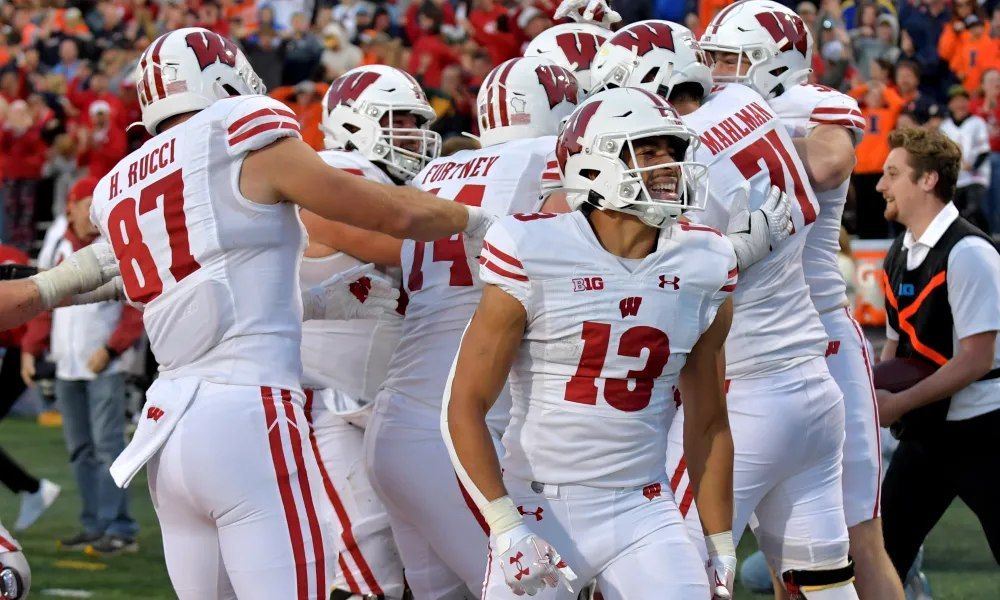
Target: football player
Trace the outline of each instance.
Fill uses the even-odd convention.
[[[298,120],[286,106],[261,94],[265,88],[235,43],[204,28],[182,28],[158,37],[140,57],[136,78],[143,124],[152,137],[98,182],[90,216],[114,249],[128,302],[144,310],[144,324],[161,373],[149,392],[135,436],[111,468],[116,483],[125,486],[148,461],[150,492],[161,526],[169,575],[178,597],[319,598],[327,597],[325,529],[331,516],[315,500],[324,494],[315,454],[307,451],[309,428],[303,412],[300,353],[303,306],[297,276],[305,241],[296,208],[300,206],[322,217],[400,237],[433,240],[465,230],[472,242],[491,220],[485,211],[441,201],[425,193],[375,183],[330,167],[300,138]],[[343,291],[358,280],[334,282],[306,295],[308,315],[331,319],[356,314],[368,295]]]
[[[695,159],[707,163],[712,179],[706,210],[691,216],[691,220],[747,235],[747,245],[734,244],[741,264],[741,284],[734,296],[734,318],[726,349],[729,416],[735,445],[733,532],[736,544],[750,518],[760,546],[795,594],[807,589],[809,598],[855,598],[852,567],[847,557],[847,534],[843,518],[840,472],[844,425],[843,400],[825,365],[826,334],[811,301],[802,266],[803,245],[819,208],[803,166],[782,123],[760,94],[743,84],[714,85],[709,70],[710,62],[687,29],[672,23],[647,21],[622,29],[601,48],[621,57],[608,65],[601,83],[635,85],[668,98],[702,140]],[[795,234],[770,248],[753,240],[765,238],[772,221],[755,217],[758,199],[740,190],[765,190],[772,185],[784,190],[792,201]],[[671,483],[693,536],[700,540],[702,533],[693,504],[680,427],[674,427],[667,459]],[[800,83],[807,72],[785,69],[775,71],[786,86]],[[663,55],[654,62],[645,57]]]
[[[714,80],[743,83],[757,90],[766,99],[793,138],[819,203],[819,211],[804,244],[803,267],[812,300],[829,339],[825,362],[844,396],[846,435],[843,454],[843,487],[844,509],[850,541],[850,554],[855,564],[858,596],[864,599],[903,600],[903,589],[885,550],[880,517],[881,457],[879,426],[868,345],[860,325],[854,320],[848,307],[845,282],[838,264],[839,238],[851,171],[856,161],[854,149],[864,135],[865,123],[855,99],[828,87],[805,83],[793,85],[772,74],[781,68],[797,73],[808,69],[813,48],[809,29],[795,12],[771,0],[739,3],[714,22],[702,39],[702,48],[714,54]]]
[[[401,340],[391,360],[389,374],[377,398],[371,425],[366,434],[366,460],[374,488],[386,505],[411,589],[417,598],[451,598],[479,597],[486,558],[487,535],[480,515],[456,479],[439,427],[441,399],[450,363],[482,292],[476,269],[479,247],[471,251],[459,235],[428,242],[404,241],[402,252],[403,286],[408,299]],[[494,68],[477,95],[481,149],[464,151],[434,160],[413,178],[412,185],[458,203],[482,208],[497,216],[539,210],[541,185],[560,121],[575,108],[581,97],[574,74],[546,58],[514,58]],[[499,435],[508,419],[509,398],[491,414],[492,429]]]
[[[397,315],[374,314],[374,318],[346,320],[314,320],[304,323],[302,343],[303,383],[306,393],[305,413],[312,427],[325,490],[337,517],[339,531],[334,540],[335,562],[332,599],[371,597],[399,600],[404,590],[403,571],[384,506],[372,490],[363,462],[363,435],[375,394],[385,378],[390,357],[400,337],[400,320]],[[322,125],[327,149],[319,153],[326,164],[372,181],[390,185],[405,183],[439,153],[440,137],[428,128],[436,117],[417,81],[404,72],[382,64],[355,68],[334,81],[324,97]],[[299,271],[302,288],[312,288],[331,278],[375,263],[381,273],[368,277],[370,282],[386,277],[398,289],[401,240],[325,219],[303,209],[300,214],[310,239]]]
[[[663,459],[677,389],[685,395],[691,433],[687,447],[709,540],[719,534],[732,540],[732,442],[728,429],[720,365],[732,308],[729,297],[736,286],[736,258],[731,243],[715,229],[676,221],[683,212],[700,208],[707,181],[706,168],[688,161],[698,141],[664,99],[639,89],[625,88],[595,94],[573,113],[559,137],[557,154],[572,213],[516,214],[498,221],[488,232],[480,259],[485,291],[463,339],[446,395],[441,427],[455,468],[490,526],[490,561],[484,585],[485,599],[513,598],[525,593],[551,599],[574,599],[582,584],[595,578],[605,599],[710,597],[708,579],[669,489]],[[509,377],[513,402],[511,421],[503,436],[505,455],[497,461],[486,417]]]

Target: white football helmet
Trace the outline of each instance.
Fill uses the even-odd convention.
[[[703,209],[707,198],[708,172],[706,165],[690,161],[699,142],[696,133],[685,125],[675,111],[665,99],[643,89],[626,87],[603,91],[589,98],[572,113],[557,140],[556,155],[570,208],[579,209],[586,204],[635,215],[651,226],[659,227],[686,211]],[[639,167],[634,148],[635,141],[660,136],[668,136],[675,159],[671,162]],[[654,181],[651,192],[642,174],[658,170],[672,171],[672,176]],[[622,156],[630,157],[631,168]]]
[[[322,101],[323,114],[321,128],[325,135],[325,145],[329,148],[356,150],[373,162],[381,163],[392,177],[401,181],[409,181],[428,163],[440,156],[441,136],[428,128],[437,118],[418,82],[407,73],[387,65],[367,65],[350,70],[332,83]],[[408,113],[416,117],[417,127],[393,127],[393,116]]]
[[[591,70],[593,61],[600,47],[611,34],[609,30],[588,23],[567,23],[553,26],[545,30],[532,40],[524,51],[524,57],[545,57],[574,73],[585,97],[592,88]]]
[[[193,27],[179,29],[158,37],[142,54],[136,68],[136,86],[141,108],[142,123],[151,135],[156,135],[158,125],[167,118],[180,114],[205,109],[217,100],[240,95],[264,94],[266,88],[236,44],[230,40],[204,28]]]
[[[477,101],[481,146],[485,147],[513,140],[556,135],[562,120],[569,115],[582,99],[575,75],[567,69],[546,58],[535,57],[510,59],[492,70],[478,92]]]
[[[734,53],[740,56],[737,72],[741,70],[745,59],[751,64],[744,76],[715,76],[715,82],[738,82],[753,88],[766,99],[774,98],[790,88],[806,81],[811,70],[812,48],[811,34],[801,17],[789,8],[770,0],[743,0],[721,10],[709,24],[700,41],[702,48],[708,52]]]
[[[710,60],[702,50],[692,32],[684,26],[661,20],[647,20],[634,23],[619,30],[602,45],[593,63],[591,73],[594,84],[594,91],[615,87],[639,87],[668,99],[674,85],[688,82],[700,84],[703,98],[709,94],[713,85]]]

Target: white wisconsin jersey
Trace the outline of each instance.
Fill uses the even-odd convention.
[[[662,230],[656,251],[641,260],[620,259],[603,249],[581,210],[563,214],[540,213],[507,217],[494,224],[485,238],[480,278],[512,295],[524,305],[527,316],[525,332],[509,378],[513,403],[510,422],[503,437],[503,470],[524,480],[558,484],[579,484],[600,487],[642,486],[664,476],[667,433],[677,406],[676,380],[689,352],[714,319],[718,308],[736,286],[736,258],[730,241],[716,230],[701,225],[675,224]]]
[[[285,137],[300,135],[294,114],[280,102],[264,96],[245,96],[220,100],[185,121],[152,138],[122,161],[97,184],[90,216],[116,252],[129,302],[144,310],[144,326],[163,377],[197,376],[212,382],[292,388],[299,387],[302,307],[298,284],[298,270],[305,239],[295,207],[290,204],[262,205],[247,200],[239,190],[240,169],[247,154]]]
[[[802,259],[805,275],[816,310],[822,313],[847,305],[846,286],[838,262],[840,228],[849,184],[848,178],[837,189],[815,193],[819,204],[819,213],[807,237]],[[791,88],[769,102],[792,137],[805,137],[816,125],[832,125],[846,127],[855,146],[862,140],[865,123],[857,103],[854,99],[831,88],[816,84],[802,84]]]
[[[371,401],[386,377],[390,358],[398,342],[401,329],[401,319],[396,315],[386,314],[377,319],[331,320],[312,320],[304,322],[302,340],[303,386],[316,389],[329,388],[344,392],[357,401]],[[327,256],[313,258],[303,257],[299,281],[303,289],[310,288],[337,274],[365,263],[346,253],[338,252]],[[393,185],[391,179],[377,166],[359,153],[329,150],[320,152],[321,158],[329,165],[383,184]],[[399,269],[386,269],[383,274],[399,286]]]
[[[745,211],[759,208],[771,186],[775,184],[787,192],[792,202],[792,217],[795,233],[741,274],[741,284],[734,295],[734,320],[726,344],[727,378],[746,377],[780,371],[812,356],[823,356],[826,346],[826,335],[810,297],[802,266],[802,256],[807,234],[818,213],[818,204],[789,136],[764,99],[748,87],[736,83],[717,87],[701,108],[682,118],[696,132],[702,142],[693,160],[706,164],[711,175],[706,210],[685,213],[693,220],[727,232],[732,220]]]
[[[409,295],[401,340],[391,362],[389,375],[385,386],[400,394],[435,407],[440,406],[444,386],[463,333],[479,302],[482,287],[475,269],[466,258],[462,239],[458,235],[430,243],[404,240],[401,255],[404,291]],[[480,149],[463,151],[431,161],[412,181],[412,185],[446,199],[483,208],[497,216],[534,211],[539,208],[541,175],[546,169],[546,158],[555,146],[555,136],[514,140]],[[509,400],[501,398],[493,414],[503,415]]]

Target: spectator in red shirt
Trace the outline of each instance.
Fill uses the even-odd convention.
[[[69,92],[68,97],[75,108],[88,118],[92,104],[98,101],[102,101],[110,107],[113,120],[116,126],[124,129],[128,125],[122,100],[118,95],[111,92],[109,88],[109,77],[102,71],[96,71],[89,78],[84,89],[76,89]]]
[[[473,40],[488,51],[494,64],[498,64],[520,55],[521,38],[514,29],[507,9],[501,4],[492,0],[477,0],[468,18],[468,29]],[[537,13],[542,16],[539,10],[531,8]]]
[[[34,238],[34,215],[36,195],[47,148],[41,136],[41,124],[35,122],[27,102],[18,99],[9,106],[5,122],[0,130],[0,154],[6,157],[4,164],[4,209],[5,241],[21,250],[28,251]]]
[[[450,2],[443,0],[424,0],[411,2],[405,14],[403,21],[405,24],[405,32],[407,37],[412,45],[416,44],[420,37],[424,36],[427,32],[421,25],[419,14],[425,6],[429,6],[437,8],[441,13],[443,23],[452,24],[456,23],[454,10]]]
[[[1000,231],[1000,71],[991,68],[982,74],[982,96],[972,101],[970,108],[972,113],[979,116],[985,120],[988,128],[991,153],[990,152],[991,175],[990,188],[984,203],[983,209],[992,231]]]
[[[449,65],[459,63],[460,59],[458,53],[445,42],[441,34],[441,30],[443,22],[443,13],[440,7],[432,2],[425,2],[418,15],[419,25],[422,34],[414,44],[412,49],[408,71],[426,88],[439,88],[441,83],[441,75],[444,68]]]
[[[80,139],[81,150],[80,165],[87,167],[89,175],[99,179],[109,172],[127,153],[127,141],[124,129],[112,121],[111,114],[111,107],[104,100],[97,100],[91,104],[89,109],[90,127],[81,128]]]

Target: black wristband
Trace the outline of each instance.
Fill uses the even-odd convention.
[[[105,344],[104,348],[108,354],[110,359],[112,360],[116,358],[121,354],[111,347]]]

